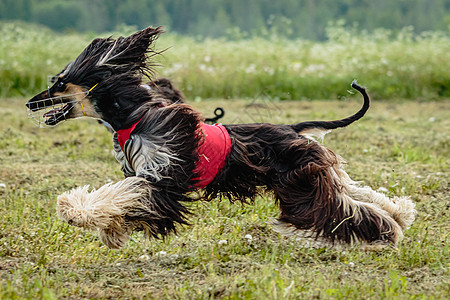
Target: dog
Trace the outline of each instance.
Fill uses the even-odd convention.
[[[152,73],[150,59],[157,53],[152,46],[163,29],[149,27],[127,37],[94,39],[84,50],[57,78],[52,87],[29,100],[26,105],[31,114],[40,113],[46,125],[55,125],[65,120],[84,116],[103,120],[111,125],[115,132],[113,140],[115,154],[125,176],[123,180],[105,185],[96,190],[90,190],[88,186],[78,187],[57,197],[57,215],[69,224],[91,230],[98,230],[101,239],[109,248],[119,248],[125,245],[133,231],[143,231],[146,237],[160,238],[176,231],[179,224],[186,225],[191,212],[184,203],[225,197],[233,201],[252,203],[257,195],[266,192],[273,196],[280,210],[280,216],[271,223],[276,232],[289,236],[295,236],[301,245],[316,247],[358,247],[369,250],[379,250],[389,247],[396,247],[403,237],[403,231],[411,226],[415,218],[415,206],[409,197],[388,197],[352,180],[343,168],[343,159],[314,139],[331,130],[347,126],[363,117],[368,109],[370,100],[364,88],[353,82],[351,86],[363,95],[364,103],[360,110],[350,117],[334,121],[311,121],[288,125],[276,125],[265,123],[223,125],[219,124],[210,125],[205,123],[201,115],[186,103],[173,103],[167,93],[155,92],[149,93],[142,81]]]

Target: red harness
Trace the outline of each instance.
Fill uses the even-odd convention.
[[[120,146],[123,152],[124,152],[124,146],[127,140],[129,139],[132,132],[140,121],[143,119],[141,118],[129,128],[120,130],[117,131],[117,138]]]
[[[231,140],[227,131],[223,125],[218,124],[210,125],[202,123],[200,129],[202,136],[202,138],[198,147],[198,152],[199,158],[194,172],[200,175],[192,180],[196,181],[195,187],[200,189],[205,187],[214,179],[217,174],[224,166],[226,156],[230,153],[231,147]],[[120,130],[117,131],[117,139],[123,151],[124,149],[124,145],[137,125],[141,121],[141,119],[129,128]]]
[[[200,175],[194,180],[197,180],[196,187],[201,188],[205,187],[214,179],[217,174],[224,166],[226,156],[230,153],[231,147],[231,140],[227,131],[223,125],[218,124],[210,125],[201,122],[201,129],[203,133],[203,139],[200,143],[198,150],[199,158],[196,167],[194,171]]]

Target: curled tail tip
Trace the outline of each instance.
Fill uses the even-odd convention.
[[[367,90],[365,88],[359,85],[356,79],[354,79],[351,84],[351,87],[361,92],[365,91],[364,92]]]

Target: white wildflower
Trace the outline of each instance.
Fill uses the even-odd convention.
[[[384,193],[389,192],[387,191],[389,190],[384,187],[380,187],[380,189],[379,187],[377,191],[380,192]]]
[[[177,71],[183,68],[184,68],[183,64],[179,63],[174,63],[172,66],[173,71]]]
[[[326,69],[325,65],[321,64],[311,64],[306,67],[306,71],[309,73],[318,73],[316,72],[324,70]]]
[[[146,254],[142,255],[138,258],[141,260],[149,260],[150,258],[150,256]]]
[[[301,63],[297,62],[296,62],[292,64],[292,69],[296,72],[297,72],[301,69],[302,65]]]
[[[246,69],[245,72],[245,73],[249,74],[251,73],[255,73],[256,71],[256,65],[254,64],[249,65]]]
[[[264,71],[269,75],[271,76],[272,75],[275,73],[274,69],[269,67],[264,67]]]

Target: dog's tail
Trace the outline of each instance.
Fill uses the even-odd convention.
[[[309,134],[314,135],[322,136],[330,130],[342,127],[345,127],[349,125],[363,117],[369,108],[370,103],[370,99],[365,89],[357,84],[356,80],[354,80],[351,85],[355,89],[362,94],[364,98],[364,102],[362,108],[352,116],[343,119],[331,121],[310,121],[298,123],[291,126],[295,131],[303,135]]]

